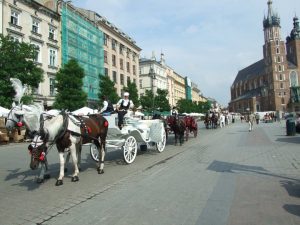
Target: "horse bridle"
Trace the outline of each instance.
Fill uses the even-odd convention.
[[[23,122],[23,118],[21,119],[19,119],[19,121],[14,120],[16,119],[10,118],[9,118],[12,113],[12,111],[18,106],[15,106],[9,111],[6,121],[12,121],[16,124],[17,124],[21,122],[22,123]],[[20,117],[24,117],[22,116],[24,115],[20,116]],[[22,111],[22,106],[21,109]],[[18,117],[17,115],[16,117]],[[18,127],[20,127],[19,125]]]

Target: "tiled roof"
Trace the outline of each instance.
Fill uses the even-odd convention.
[[[264,74],[265,70],[265,64],[263,59],[259,61],[239,71],[234,81],[234,84],[241,81],[249,80],[253,78],[258,77],[263,74]]]

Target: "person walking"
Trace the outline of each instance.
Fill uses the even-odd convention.
[[[260,118],[259,112],[258,114],[257,112],[255,116],[256,122],[256,124],[259,124]]]
[[[127,115],[128,110],[133,108],[134,106],[133,102],[129,99],[129,94],[128,92],[124,92],[123,97],[123,99],[120,99],[117,104],[118,120],[118,126],[121,130],[122,129],[124,117],[126,113]]]
[[[249,131],[250,133],[253,129],[253,125],[255,118],[255,117],[251,112],[248,116]]]

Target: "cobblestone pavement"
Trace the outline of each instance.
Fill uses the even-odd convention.
[[[253,132],[248,132],[246,123],[237,122],[225,128],[214,130],[201,129],[198,138],[192,138],[182,147],[172,145],[170,139],[167,147],[163,153],[159,154],[154,151],[141,152],[134,163],[130,165],[123,165],[121,151],[109,151],[105,167],[105,173],[100,176],[96,173],[94,164],[89,158],[87,149],[84,150],[82,170],[79,183],[71,183],[69,172],[62,187],[55,187],[55,177],[58,171],[58,156],[54,150],[50,152],[49,158],[51,166],[51,179],[40,185],[34,182],[36,171],[29,170],[29,159],[25,144],[0,146],[0,224],[74,224],[193,224],[216,225],[220,224],[237,225],[243,224],[256,225],[276,224],[281,225],[300,224],[300,156],[299,151],[300,135],[289,137],[285,135],[285,123],[260,124],[255,126]]]

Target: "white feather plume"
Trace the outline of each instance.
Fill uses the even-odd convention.
[[[19,104],[22,97],[23,97],[25,92],[27,88],[27,87],[22,85],[22,83],[19,79],[15,78],[10,78],[10,80],[14,89],[16,93],[14,99],[15,102],[16,100]]]

